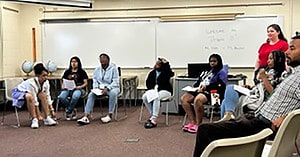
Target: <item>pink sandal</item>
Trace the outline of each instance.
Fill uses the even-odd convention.
[[[196,134],[198,129],[198,125],[194,125],[190,127],[189,127],[187,131],[190,133],[195,134]]]
[[[190,129],[189,128],[193,127],[193,124],[189,123],[185,125],[184,125],[182,129],[185,133],[186,132]]]

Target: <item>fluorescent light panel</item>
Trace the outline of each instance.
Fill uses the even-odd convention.
[[[20,2],[27,3],[31,3],[42,4],[49,5],[64,6],[75,7],[92,8],[92,6],[93,0],[6,0],[9,1]]]

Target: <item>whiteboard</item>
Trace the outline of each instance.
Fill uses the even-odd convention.
[[[110,57],[112,62],[122,67],[148,67],[153,65],[155,61],[155,23],[148,21],[123,21],[119,22],[75,22],[67,23],[69,22],[57,23],[42,23],[42,57],[44,62],[51,60],[59,67],[68,67],[70,57],[77,55],[81,59],[83,67],[88,68],[93,68],[99,65],[98,57],[101,52],[106,52]]]
[[[179,22],[159,22],[157,28],[157,52],[159,56],[163,56],[169,59],[174,67],[186,67],[187,63],[200,62],[208,62],[209,55],[213,53],[218,53],[222,56],[223,62],[228,64],[231,67],[254,67],[259,47],[267,38],[266,32],[267,28],[270,24],[276,23],[282,26],[283,21],[281,17],[249,17],[237,18],[236,20],[220,21],[201,21]]]
[[[42,23],[42,57],[44,62],[51,60],[60,67],[68,67],[69,60],[72,56],[76,55],[80,57],[84,68],[93,68],[99,65],[98,57],[101,52],[105,52],[109,54],[112,62],[122,67],[131,67],[135,68],[148,67],[152,67],[157,57],[164,57],[168,59],[173,67],[187,67],[187,63],[204,62],[208,62],[209,55],[213,53],[218,53],[223,57],[223,62],[231,67],[254,67],[255,62],[260,45],[265,42],[267,38],[266,31],[269,25],[275,23],[279,24],[282,29],[283,18],[278,16],[266,16],[264,17],[240,17],[234,20],[216,21],[195,21],[173,22],[162,22],[157,20],[131,21],[124,21],[72,22],[46,22]]]

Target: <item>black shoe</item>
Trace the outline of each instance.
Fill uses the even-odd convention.
[[[152,123],[151,120],[147,120],[147,121],[144,125],[145,128],[148,129],[153,128],[157,126],[157,124]]]
[[[66,112],[66,120],[76,120],[77,119],[76,115],[77,111],[75,108],[72,112]]]

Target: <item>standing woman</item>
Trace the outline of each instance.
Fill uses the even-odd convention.
[[[198,125],[203,122],[202,121],[203,114],[204,110],[204,106],[203,105],[209,101],[210,101],[211,96],[210,94],[210,90],[217,90],[220,95],[220,100],[221,98],[222,100],[225,89],[225,85],[227,81],[227,73],[221,69],[223,69],[223,64],[221,56],[217,54],[212,54],[209,58],[209,63],[212,69],[208,72],[205,76],[199,77],[197,81],[193,86],[198,88],[198,90],[194,92],[188,92],[184,93],[181,97],[181,102],[182,106],[185,111],[186,112],[189,123],[188,124],[183,126],[183,131],[186,131],[190,133],[197,133]]]
[[[144,127],[147,129],[152,128],[157,126],[158,116],[158,115],[160,108],[160,100],[171,95],[173,91],[172,85],[170,83],[170,78],[174,76],[174,73],[170,67],[170,65],[168,61],[164,58],[158,58],[158,60],[154,66],[153,70],[150,71],[147,77],[146,82],[147,90],[149,90],[153,89],[158,91],[158,97],[153,100],[149,102],[147,98],[147,91],[142,97],[143,103],[144,103],[151,115],[149,119],[145,124]]]
[[[279,50],[283,52],[287,51],[288,49],[288,45],[287,40],[284,36],[282,31],[279,25],[275,24],[272,24],[267,27],[267,35],[268,37],[266,43],[262,44],[258,51],[258,56],[255,64],[254,75],[254,83],[256,84],[258,83],[257,78],[257,76],[259,69],[264,68],[265,68],[268,66],[267,62],[269,54],[274,50]]]
[[[64,83],[62,81],[62,90],[59,96],[59,99],[63,104],[66,108],[66,118],[67,120],[76,119],[76,113],[74,109],[80,97],[85,94],[85,87],[87,86],[88,82],[88,76],[84,69],[82,69],[82,65],[80,60],[79,57],[75,56],[70,59],[69,67],[64,73],[62,79],[70,80],[74,80],[76,87],[73,89],[68,89],[64,87]],[[72,98],[69,101],[68,97]]]

